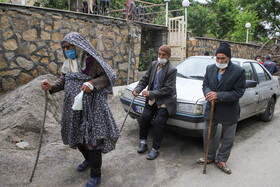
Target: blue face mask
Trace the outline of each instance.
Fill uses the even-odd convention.
[[[73,49],[65,51],[66,56],[71,59],[74,59],[76,57],[76,53],[75,49]]]

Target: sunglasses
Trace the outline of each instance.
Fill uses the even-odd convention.
[[[225,57],[216,57],[216,60],[225,60],[227,58]]]
[[[61,48],[68,50],[69,50],[71,46],[69,45],[65,45]]]

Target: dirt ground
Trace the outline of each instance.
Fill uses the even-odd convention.
[[[44,93],[40,88],[40,80],[47,79],[53,81],[55,77],[47,74],[36,79],[26,85],[6,94],[0,98],[0,160],[1,164],[0,169],[0,186],[37,186],[84,186],[89,179],[89,170],[82,173],[76,172],[76,166],[84,159],[78,150],[71,149],[63,145],[60,134],[60,121],[62,106],[63,92],[52,95],[48,94],[48,109],[43,138],[42,146],[38,163],[32,183],[28,183],[31,175],[35,161],[40,137],[40,130],[43,118],[44,100]],[[121,173],[128,172],[133,175],[134,171],[144,169],[141,163],[144,160],[133,161],[138,143],[138,128],[135,120],[128,117],[121,137],[118,142],[115,150],[107,154],[103,155],[102,178],[107,181],[103,186],[121,186],[122,180]],[[119,128],[123,122],[126,113],[123,110],[118,96],[109,95],[108,101]],[[30,145],[27,149],[21,149],[15,145],[21,141],[27,141]],[[136,166],[135,168],[124,168],[130,163]]]
[[[138,155],[136,151],[139,145],[137,120],[128,117],[123,130],[122,135],[118,142],[115,150],[103,156],[102,179],[101,187],[136,187],[140,186],[155,187],[168,187],[172,186],[181,187],[189,186],[194,187],[206,186],[211,187],[262,186],[279,187],[280,172],[278,158],[280,154],[280,130],[279,126],[280,116],[280,104],[278,100],[273,120],[267,123],[260,121],[256,117],[243,121],[238,124],[234,146],[228,163],[233,172],[231,175],[224,174],[213,164],[207,166],[207,175],[202,174],[203,166],[196,164],[196,160],[203,155],[201,138],[194,138],[182,136],[174,132],[166,131],[161,148],[159,157],[153,161],[148,161],[145,154]],[[81,173],[76,171],[76,166],[84,159],[78,150],[73,150],[62,144],[60,133],[60,121],[62,105],[63,93],[49,96],[48,110],[41,152],[32,184],[28,182],[35,162],[39,139],[40,129],[43,117],[44,99],[44,93],[38,85],[42,79],[55,80],[53,76],[47,75],[39,77],[26,85],[0,97],[0,187],[82,187],[89,179],[89,169]],[[119,128],[125,118],[125,113],[121,106],[119,98],[110,95],[108,101]],[[16,143],[21,140],[28,142],[31,146],[26,149],[17,148]],[[150,135],[147,142],[150,149],[152,139]]]

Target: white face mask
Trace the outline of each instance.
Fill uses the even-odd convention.
[[[258,62],[262,61],[260,60],[262,59],[257,59]]]
[[[159,58],[158,56],[158,63],[163,64],[167,63],[167,59],[165,58]]]
[[[220,69],[224,69],[228,66],[228,62],[226,63],[219,63],[217,62],[215,63],[218,68]]]

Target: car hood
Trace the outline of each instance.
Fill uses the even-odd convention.
[[[202,85],[203,81],[201,80],[195,79],[183,78],[177,77],[176,81],[177,95],[177,101],[182,102],[195,103],[199,101],[199,100],[203,101],[205,100],[202,89]]]
[[[202,89],[202,85],[203,81],[202,80],[185,78],[177,77],[176,81],[177,97],[177,101],[180,102],[195,103],[199,101],[203,101],[205,100]],[[137,86],[138,82],[133,82],[135,83],[129,84],[127,88],[132,91]]]

